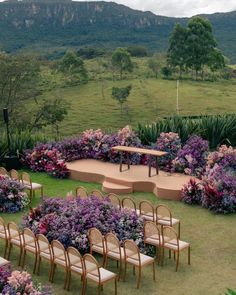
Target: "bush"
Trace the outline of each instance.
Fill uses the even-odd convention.
[[[196,179],[191,178],[189,182],[183,187],[181,194],[182,201],[187,204],[192,205],[196,204],[199,205],[201,204],[204,193],[204,189],[203,185],[195,180]]]
[[[27,195],[24,191],[24,186],[18,181],[10,179],[8,176],[1,176],[0,174],[0,214],[1,212],[14,213],[23,210],[29,203],[29,199]]]
[[[28,215],[24,216],[23,221],[24,226],[31,228],[35,234],[41,233],[47,236],[50,242],[54,239],[58,239],[65,247],[72,246],[76,247],[80,252],[87,252],[89,248],[88,238],[87,233],[90,228],[95,227],[105,234],[109,232],[114,232],[120,240],[131,239],[135,240],[137,244],[141,244],[143,240],[143,219],[137,216],[136,212],[130,212],[129,210],[116,208],[107,201],[101,201],[95,197],[91,197],[83,200],[79,198],[70,199],[72,198],[65,199],[53,198],[46,199],[35,209],[31,210]]]
[[[208,141],[204,140],[198,136],[194,135],[192,135],[185,144],[182,149],[180,149],[177,155],[176,159],[173,160],[173,166],[175,170],[179,172],[183,172],[189,175],[193,175],[200,176],[202,175],[205,169],[206,165],[206,160],[207,154],[209,150]]]

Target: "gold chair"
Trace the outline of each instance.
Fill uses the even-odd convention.
[[[17,170],[13,169],[11,169],[9,173],[11,179],[19,181],[21,181],[21,178]]]
[[[9,222],[8,224],[9,242],[8,259],[9,260],[11,252],[12,246],[15,246],[19,248],[20,249],[20,253],[19,257],[18,266],[22,265],[21,264],[21,260],[23,252],[24,244],[22,233],[21,233],[19,228],[17,224],[13,222]]]
[[[41,261],[43,259],[50,263],[49,275],[49,281],[51,281],[51,277],[53,264],[53,258],[51,246],[47,238],[43,234],[39,234],[37,235],[38,261],[37,273],[39,276],[40,271]]]
[[[25,261],[26,253],[27,251],[33,254],[34,254],[35,258],[33,273],[35,273],[37,265],[38,255],[38,251],[37,240],[33,232],[28,228],[24,228],[23,233],[22,231],[24,249],[23,250],[23,254],[22,265],[23,269],[25,265]]]
[[[157,224],[151,221],[146,221],[144,225],[144,243],[147,244],[154,246],[155,246],[156,250],[156,253],[158,253],[158,262],[162,261],[161,260],[162,250],[163,243],[163,239]]]
[[[85,272],[84,287],[83,294],[87,293],[86,292],[86,287],[88,278],[89,279],[96,283],[98,286],[98,295],[102,294],[101,293],[101,290],[104,284],[109,281],[114,280],[115,284],[115,295],[117,295],[117,275],[114,273],[104,268],[100,267],[96,259],[90,254],[85,254],[84,256]]]
[[[108,258],[115,260],[119,263],[119,269],[118,280],[120,279],[122,271],[122,261],[124,261],[124,248],[120,246],[120,242],[118,238],[112,233],[108,233],[105,237],[106,252],[105,267],[107,267]]]
[[[180,239],[180,220],[172,217],[172,213],[169,207],[166,206],[161,204],[156,207],[156,220],[157,224],[161,225],[162,230],[163,230],[163,226],[168,226],[172,227],[176,225],[178,225],[178,236]]]
[[[95,252],[102,255],[103,257],[103,261],[102,265],[104,266],[105,262],[106,251],[105,246],[105,242],[104,237],[101,232],[98,229],[94,228],[90,228],[88,232],[88,236],[90,248],[90,253],[92,256],[93,252]]]
[[[137,284],[137,288],[139,288],[141,279],[141,271],[144,266],[152,264],[153,268],[153,279],[155,282],[155,261],[152,257],[142,254],[139,249],[135,242],[132,240],[126,240],[124,243],[125,264],[124,276],[124,280],[125,280],[126,274],[127,264],[131,264],[133,266],[138,268],[138,275]]]
[[[91,193],[91,196],[94,196],[96,197],[101,201],[105,200],[104,199],[104,197],[101,191],[95,189],[95,191],[94,189]]]
[[[85,188],[81,186],[80,186],[76,188],[76,197],[81,197],[79,198],[84,199],[88,198],[88,196],[89,196],[87,191],[86,188]]]
[[[43,197],[43,186],[40,184],[32,182],[30,175],[26,172],[22,172],[22,182],[24,186],[24,187],[30,191],[30,200],[32,200],[32,196],[33,197],[35,196],[35,192],[36,190],[40,190],[41,192],[41,197]]]
[[[139,210],[141,218],[142,217],[146,220],[150,221],[154,221],[156,220],[155,211],[153,205],[148,201],[141,201],[139,205]]]
[[[107,196],[110,201],[110,203],[119,209],[121,208],[121,202],[119,198],[116,194],[112,193],[109,193],[108,196]]]
[[[7,171],[4,167],[0,167],[0,175],[3,176],[9,176]]]
[[[168,226],[164,226],[163,229],[163,253],[165,248],[169,250],[174,252],[174,257],[176,261],[176,272],[177,272],[179,264],[179,257],[180,251],[185,250],[183,249],[188,249],[188,263],[190,266],[190,243],[183,241],[179,240],[179,239],[178,235],[173,227]],[[163,259],[164,257],[164,252],[163,254]],[[176,256],[177,254],[177,258]]]
[[[130,197],[126,197],[122,199],[122,208],[136,211],[137,213],[137,210],[135,202]]]
[[[68,275],[67,288],[68,292],[70,288],[71,274],[73,272],[81,276],[82,284],[82,291],[84,288],[84,276],[85,274],[84,263],[83,259],[81,255],[77,249],[73,247],[68,247],[67,251],[68,261]]]
[[[57,240],[53,240],[51,244],[52,251],[53,257],[53,264],[51,278],[51,282],[53,283],[55,273],[55,269],[57,265],[61,267],[65,270],[64,287],[65,290],[67,288],[68,274],[68,261],[67,254],[64,247],[61,242]]]
[[[7,256],[7,252],[9,243],[9,236],[7,226],[6,226],[4,221],[3,218],[0,217],[0,239],[4,240],[5,242],[4,258],[8,257]]]

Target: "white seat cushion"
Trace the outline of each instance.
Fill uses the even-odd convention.
[[[157,235],[153,235],[145,239],[145,243],[148,244],[154,245],[155,246],[159,246],[163,244],[163,240],[162,236],[160,236],[160,240],[159,241],[159,236]]]
[[[139,264],[138,255],[134,255],[134,258],[130,257],[127,258],[127,262],[128,262],[137,266],[141,265],[142,266],[146,265],[147,264],[153,263],[154,262],[154,258],[150,257],[151,256],[145,255],[140,253],[140,262]]]
[[[171,240],[169,241],[164,243],[164,247],[165,247],[172,250],[176,251],[178,250],[177,241],[175,240]],[[187,242],[179,240],[179,250],[182,250],[189,247],[191,245]]]
[[[103,254],[103,251],[105,251],[105,246],[102,242],[95,245],[92,245],[92,251],[96,252],[100,254]]]
[[[100,272],[100,276],[101,282],[102,283],[111,279],[115,278],[116,276],[116,274],[112,272],[101,267],[100,269],[99,267]],[[89,273],[86,274],[86,277],[98,283],[99,283],[99,277],[95,274],[97,274],[97,270],[95,270],[93,276],[93,272]]]
[[[164,218],[166,217],[159,219],[157,219],[157,223],[162,225],[169,226],[171,225],[170,219],[168,217]],[[178,224],[180,221],[178,219],[172,218],[172,225]]]
[[[120,260],[120,257],[123,261],[124,259],[124,248],[122,247],[120,247],[121,254],[119,251],[119,248],[114,248],[110,250],[110,248],[107,252],[108,257],[113,258],[117,260]]]

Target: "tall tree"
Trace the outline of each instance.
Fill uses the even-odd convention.
[[[209,64],[210,57],[215,48],[217,44],[215,39],[213,35],[211,23],[206,19],[198,16],[190,19],[187,29],[188,33],[187,34],[187,42],[186,40],[187,48],[187,53],[186,62],[188,67],[195,71],[197,77],[199,72],[203,70],[204,65]]]
[[[116,100],[120,105],[121,115],[123,112],[123,104],[126,102],[132,88],[131,84],[130,86],[129,84],[128,86],[120,88],[116,87],[113,87],[112,90],[112,98]]]
[[[187,54],[186,42],[188,34],[188,33],[187,29],[183,27],[179,24],[176,24],[169,41],[169,46],[167,56],[167,60],[169,65],[175,68],[178,67],[179,71],[179,75],[181,78],[182,73],[184,70],[186,64]]]
[[[112,65],[118,70],[120,75],[120,79],[122,79],[123,75],[123,72],[132,72],[133,70],[133,64],[129,53],[126,49],[122,48],[118,48],[113,52],[112,57]]]

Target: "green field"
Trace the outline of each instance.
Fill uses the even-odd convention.
[[[133,73],[127,75],[125,79],[119,80],[116,75],[113,81],[114,73],[110,70],[105,71],[100,65],[102,61],[97,60],[87,61],[85,66],[88,70],[90,79],[88,84],[80,85],[72,87],[61,87],[61,77],[46,71],[47,74],[45,79],[57,85],[52,91],[45,91],[41,98],[48,99],[55,97],[63,97],[69,104],[68,115],[61,125],[61,136],[74,135],[84,130],[91,128],[101,128],[105,130],[111,129],[116,130],[130,123],[135,128],[138,122],[145,122],[149,123],[155,121],[160,117],[169,116],[176,114],[176,80],[163,80],[159,74],[157,79],[150,77],[150,71],[147,67],[147,59],[134,59],[137,67]],[[179,99],[180,115],[222,114],[236,112],[236,79],[222,80],[215,82],[185,80],[180,81],[179,94]],[[116,101],[111,96],[112,86],[120,87],[132,84],[132,90],[127,102],[124,106],[123,114],[121,114],[120,107]]]
[[[127,282],[118,282],[118,295],[139,295],[143,294],[154,295],[215,295],[221,295],[225,294],[227,288],[236,288],[236,282],[235,278],[236,268],[235,241],[235,229],[236,215],[231,215],[225,216],[212,214],[205,209],[198,207],[188,206],[180,202],[168,201],[163,201],[159,199],[151,193],[136,193],[131,196],[138,202],[143,199],[151,200],[154,204],[162,203],[166,204],[172,209],[175,217],[180,218],[181,222],[181,239],[191,242],[191,267],[187,263],[187,253],[181,253],[179,271],[176,273],[174,269],[174,260],[169,260],[166,256],[164,267],[156,266],[156,282],[153,282],[152,277],[151,267],[144,267],[140,290],[136,290],[135,285],[135,279],[132,273],[132,269],[128,268]],[[85,183],[69,180],[59,180],[53,179],[43,173],[31,173],[34,181],[43,183],[46,196],[65,196],[67,192],[74,190],[77,185],[83,185],[90,190],[94,188],[100,188],[101,185]],[[81,283],[79,277],[73,276],[71,288],[70,292],[63,291],[63,273],[59,268],[56,270],[55,281],[52,286],[55,295],[64,295],[69,294],[73,295],[80,294]],[[40,277],[34,276],[34,279],[43,283],[47,283],[48,268],[47,263],[42,263],[41,273]],[[22,214],[0,214],[7,221],[15,221],[20,224]],[[113,284],[108,283],[104,288],[103,295],[113,295]],[[26,260],[26,269],[31,272],[33,268],[33,260],[29,254]],[[91,283],[88,284],[87,294],[91,295],[96,294],[96,287]],[[12,254],[11,259],[16,267],[19,250],[14,250]],[[114,263],[109,263],[109,269],[113,271],[117,271]],[[0,255],[3,255],[3,251],[2,244],[0,244]],[[37,195],[34,205],[39,201],[39,196]]]

